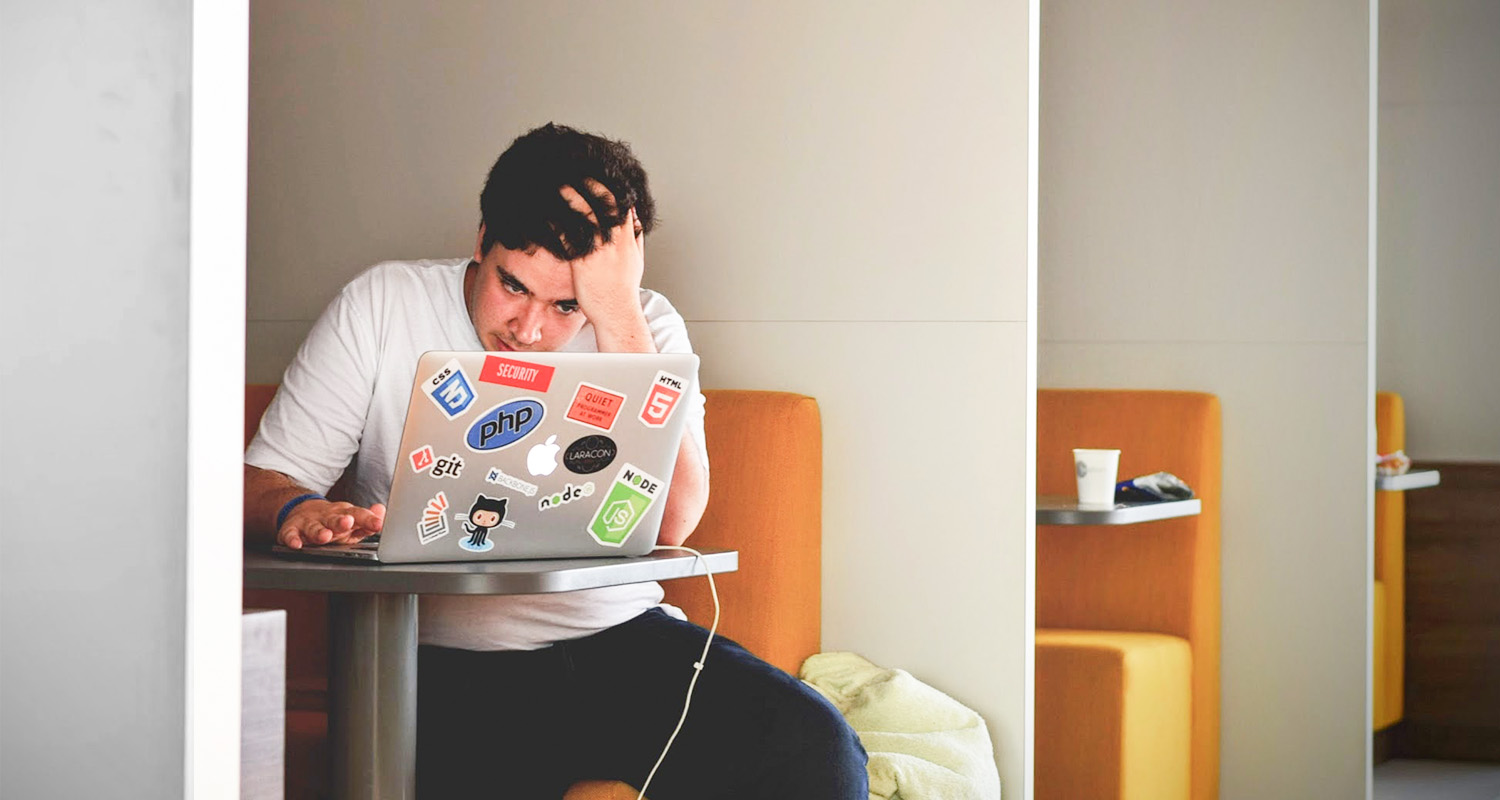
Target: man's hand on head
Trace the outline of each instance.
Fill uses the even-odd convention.
[[[639,293],[644,270],[644,238],[641,224],[633,207],[619,225],[609,230],[608,242],[602,235],[596,240],[594,252],[570,263],[576,299],[583,314],[593,326],[601,352],[656,352],[640,302]],[[571,187],[564,187],[561,192],[571,206],[597,221],[586,201]],[[612,203],[613,199],[602,186],[593,187],[604,193],[606,201]]]
[[[369,536],[381,532],[386,510],[384,504],[375,504],[368,509],[345,502],[335,502],[319,499],[309,499],[296,505],[287,516],[276,535],[276,542],[291,549],[299,549],[305,546],[340,545],[356,543]]]

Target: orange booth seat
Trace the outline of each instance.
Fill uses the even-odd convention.
[[[1125,526],[1037,526],[1035,709],[1035,783],[1037,800],[1210,800],[1218,795],[1219,741],[1221,421],[1218,397],[1203,393],[1124,390],[1042,390],[1038,392],[1037,479],[1039,494],[1076,495],[1072,448],[1120,448],[1120,479],[1167,470],[1190,484],[1203,504],[1201,515]]]
[[[731,548],[739,551],[739,571],[715,577],[722,607],[720,633],[793,675],[820,647],[822,450],[819,408],[814,398],[790,393],[707,389],[705,431],[711,467],[711,494],[705,515],[688,544],[698,548]],[[329,783],[326,702],[328,652],[326,596],[318,593],[245,590],[245,607],[288,609],[288,708],[286,797],[295,800],[325,797]],[[695,578],[665,582],[666,601],[682,608],[692,620],[707,627],[714,613],[706,579]],[[622,783],[591,781],[572,786],[564,800],[634,800],[637,791]],[[275,390],[275,385],[249,385],[246,389],[245,439],[247,444]]]
[[[1376,491],[1375,496],[1373,601],[1373,728],[1378,731],[1387,728],[1400,720],[1403,714],[1404,651],[1404,599],[1405,591],[1404,552],[1405,528],[1404,491]],[[1404,449],[1404,405],[1400,394],[1381,392],[1376,394],[1376,450],[1381,455]]]

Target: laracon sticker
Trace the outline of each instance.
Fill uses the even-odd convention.
[[[480,415],[470,426],[465,441],[468,447],[475,452],[489,452],[505,448],[523,439],[539,425],[545,416],[545,406],[537,399],[523,398],[510,401],[494,407]]]
[[[492,467],[484,479],[489,483],[499,485],[520,492],[529,498],[535,495],[539,489],[536,485],[507,474],[498,468]]]
[[[542,497],[538,502],[538,510],[542,511],[569,503],[579,498],[593,496],[595,489],[595,484],[591,481],[579,486],[568,483],[563,491]]]
[[[444,367],[424,382],[424,392],[450,421],[468,410],[475,398],[473,387],[456,359],[451,359]]]
[[[462,515],[462,528],[469,536],[459,542],[459,546],[466,551],[480,553],[490,551],[494,546],[494,541],[489,541],[488,536],[491,529],[500,526],[514,528],[516,523],[505,519],[509,498],[490,498],[481,493],[476,497],[467,514]]]
[[[424,446],[410,453],[409,458],[413,471],[419,474],[433,465],[435,461],[434,452],[430,445],[424,445]]]
[[[486,357],[478,377],[483,382],[516,387],[537,392],[545,392],[549,390],[555,367],[513,360],[491,355]]]
[[[457,453],[438,459],[431,469],[431,477],[436,478],[446,477],[459,478],[465,465],[464,460]]]
[[[603,470],[614,460],[618,452],[616,444],[611,438],[601,435],[588,435],[577,440],[567,447],[563,457],[563,464],[570,471],[577,474],[590,474]]]
[[[445,513],[448,507],[448,501],[444,492],[440,491],[428,502],[418,525],[419,544],[426,545],[449,534],[449,524]]]
[[[649,427],[663,427],[669,419],[687,385],[687,380],[663,371],[658,371],[640,412],[639,419]]]
[[[595,514],[587,529],[589,534],[603,546],[622,547],[661,492],[662,482],[626,462],[623,466]]]
[[[567,419],[608,432],[612,427],[621,408],[627,399],[625,395],[584,382],[580,382],[566,415]]]

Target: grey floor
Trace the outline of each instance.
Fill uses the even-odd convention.
[[[1373,800],[1500,800],[1500,764],[1442,761],[1393,759],[1374,767]]]

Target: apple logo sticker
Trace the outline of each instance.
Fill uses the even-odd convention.
[[[556,443],[557,436],[555,434],[548,437],[546,441],[533,447],[528,453],[527,466],[531,476],[549,476],[558,466],[556,454],[561,448]]]

